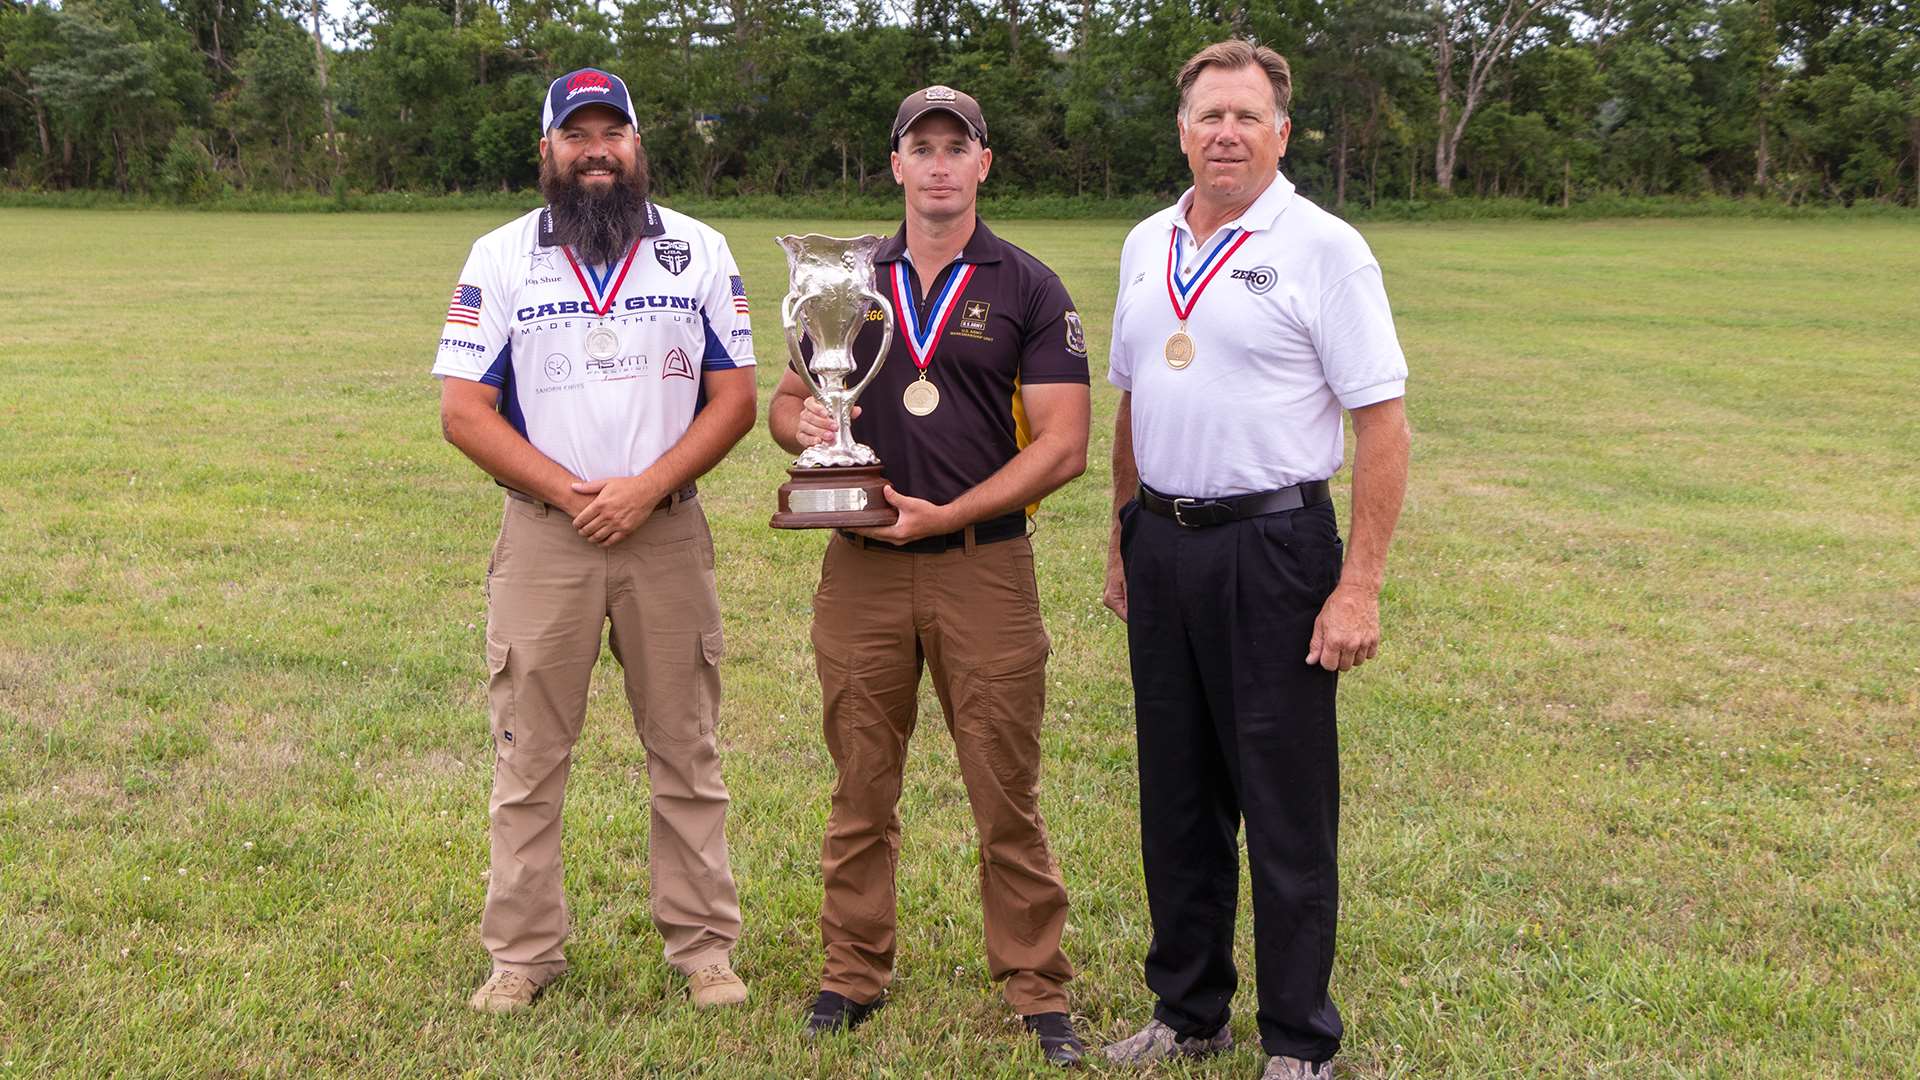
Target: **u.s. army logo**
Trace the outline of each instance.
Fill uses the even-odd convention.
[[[984,331],[990,310],[990,301],[968,300],[963,302],[959,324],[962,329],[977,331]]]

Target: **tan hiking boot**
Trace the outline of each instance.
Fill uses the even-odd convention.
[[[514,1012],[529,1008],[540,987],[525,976],[513,971],[501,969],[493,971],[490,977],[469,999],[469,1007],[479,1012],[498,1013]]]
[[[690,973],[688,977],[690,992],[693,1004],[699,1008],[706,1008],[744,1003],[748,996],[748,987],[732,970],[726,962],[722,961],[705,966]]]

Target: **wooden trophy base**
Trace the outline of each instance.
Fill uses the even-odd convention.
[[[794,468],[788,470],[791,480],[779,488],[779,511],[771,519],[771,527],[784,529],[882,527],[896,523],[899,514],[884,497],[885,480],[880,465]]]

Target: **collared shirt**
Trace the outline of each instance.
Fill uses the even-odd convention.
[[[1084,334],[1069,295],[1056,274],[1027,252],[999,238],[976,218],[975,230],[957,260],[936,269],[929,289],[907,255],[905,225],[876,252],[875,287],[895,310],[896,333],[881,371],[858,400],[862,415],[853,423],[853,436],[879,453],[886,478],[901,493],[944,505],[997,472],[1031,440],[1021,393],[1023,385],[1090,382]],[[920,377],[909,344],[909,317],[918,317],[922,340],[935,340],[926,375],[939,392],[939,405],[930,415],[914,416],[904,408],[903,395]],[[849,384],[864,376],[880,346],[882,316],[872,309],[852,348],[858,367]],[[897,299],[895,273],[903,274],[913,313]]]
[[[500,389],[499,411],[534,447],[584,481],[638,475],[683,436],[700,404],[702,372],[754,365],[746,292],[724,236],[692,218],[649,202],[647,223],[632,257],[602,268],[583,265],[551,235],[550,210],[535,210],[480,238],[474,245],[451,298],[432,374],[488,383]]]
[[[1228,222],[1212,237],[1194,238],[1186,218],[1194,192],[1137,225],[1125,241],[1111,343],[1109,380],[1131,394],[1131,429],[1135,461],[1143,484],[1168,496],[1221,497],[1265,491],[1332,476],[1343,464],[1342,412],[1403,396],[1407,374],[1377,262],[1358,231],[1297,194],[1286,176],[1279,174],[1239,218]],[[1184,370],[1166,362],[1167,341],[1181,326],[1169,294],[1184,289],[1181,304],[1194,303],[1184,329],[1194,342],[1194,359]]]

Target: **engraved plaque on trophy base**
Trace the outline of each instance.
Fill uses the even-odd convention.
[[[794,468],[788,470],[791,480],[779,488],[779,511],[771,519],[772,527],[785,529],[883,527],[898,521],[898,512],[884,497],[886,482],[878,465]]]

